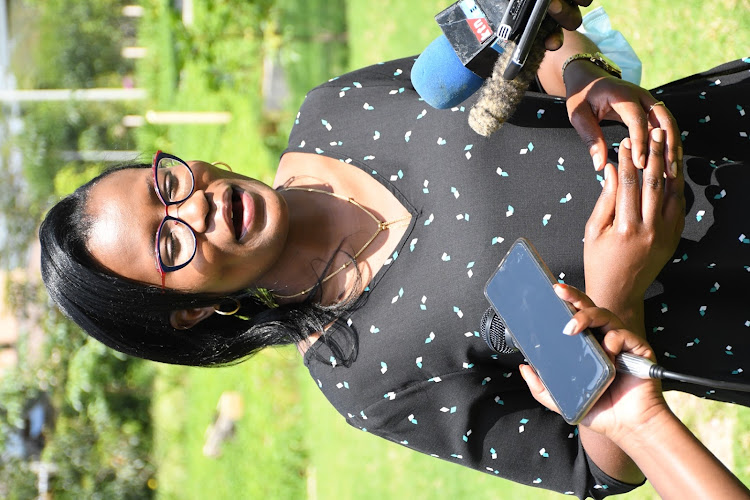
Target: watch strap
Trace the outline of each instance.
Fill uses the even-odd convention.
[[[563,76],[568,65],[572,62],[578,60],[587,60],[601,68],[617,78],[622,78],[622,72],[617,64],[600,52],[596,52],[594,53],[581,53],[570,56],[564,63],[562,67],[562,72]]]

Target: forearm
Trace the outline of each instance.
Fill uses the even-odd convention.
[[[617,443],[637,464],[662,498],[667,499],[698,498],[725,499],[736,499],[750,498],[750,492],[684,425],[667,407],[665,410],[634,431],[629,432],[621,439],[616,439]]]
[[[639,484],[644,480],[644,475],[634,461],[615,443],[606,437],[591,430],[583,426],[579,426],[579,435],[582,444],[589,458],[606,474],[622,482],[633,484]]]
[[[564,41],[562,47],[556,51],[547,51],[537,73],[540,82],[545,91],[549,94],[564,97],[566,96],[566,91],[562,73],[562,67],[564,63],[570,56],[581,53],[590,53],[597,52],[599,49],[593,42],[583,35],[575,31],[571,31],[563,30],[564,34]]]
[[[634,484],[640,483],[644,476],[638,466],[626,452],[622,450],[619,445],[602,435],[580,426],[579,432],[582,443],[588,455],[600,469],[609,475],[623,482]],[[639,300],[631,303],[626,303],[615,293],[586,291],[597,306],[608,309],[621,319],[628,328],[636,334],[645,339],[644,314],[643,300]]]

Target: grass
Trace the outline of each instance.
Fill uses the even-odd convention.
[[[424,456],[348,427],[321,394],[292,348],[265,351],[249,362],[223,369],[190,369],[160,366],[152,413],[155,426],[155,459],[159,467],[156,488],[160,498],[383,498],[560,498],[557,494],[535,490]],[[227,162],[240,172],[270,182],[279,148],[263,137],[270,126],[260,98],[261,65],[265,56],[277,56],[284,62],[292,92],[288,113],[272,118],[279,123],[277,137],[287,132],[305,90],[339,73],[379,61],[416,54],[440,33],[432,17],[450,2],[433,0],[419,2],[356,0],[279,0],[274,6],[278,26],[260,23],[257,3],[195,0],[195,27],[183,28],[164,0],[144,2],[150,15],[144,16],[140,43],[149,47],[150,57],[138,68],[142,83],[152,89],[151,109],[231,111],[234,119],[225,126],[144,127],[139,133],[139,147],[147,153],[158,147],[185,157]],[[747,0],[688,1],[652,0],[629,2],[601,0],[619,30],[628,38],[644,62],[644,86],[652,87],[731,59],[750,55],[750,5]],[[682,397],[671,398],[679,415],[749,484],[750,409]],[[211,421],[220,394],[227,389],[242,392],[246,409],[233,441],[225,443],[221,459],[207,459],[201,453],[205,430]],[[657,498],[649,485],[623,497],[629,499]],[[717,428],[733,428],[738,439],[716,433]]]
[[[154,457],[159,466],[156,488],[160,498],[173,499],[233,498],[238,495],[242,498],[301,498],[305,496],[305,470],[309,460],[305,435],[308,430],[302,423],[306,420],[304,406],[300,404],[299,375],[294,368],[296,352],[287,348],[261,352],[253,361],[228,368],[187,369],[183,367],[161,366],[155,389],[156,397],[152,409],[155,426]],[[222,455],[217,459],[205,457],[202,452],[207,427],[212,423],[219,398],[227,390],[240,392],[244,399],[244,415],[237,424],[234,438],[222,447]]]

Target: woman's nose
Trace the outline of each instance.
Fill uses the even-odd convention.
[[[201,190],[195,190],[188,199],[175,207],[176,208],[171,215],[180,219],[188,224],[196,232],[202,233],[206,231],[207,227],[207,219],[209,211],[209,204],[205,192]]]

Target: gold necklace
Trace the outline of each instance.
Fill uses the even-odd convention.
[[[375,232],[353,257],[320,281],[321,284],[326,282],[345,269],[362,254],[381,232],[387,230],[395,224],[411,218],[410,214],[401,218],[391,221],[385,222],[378,219],[374,214],[351,197],[347,197],[323,190],[313,188],[291,187],[287,187],[282,190],[287,191],[292,190],[323,194],[334,197],[347,202],[359,208],[377,223],[377,228]],[[294,298],[309,293],[317,284],[314,286],[292,295],[281,295],[273,293],[275,297],[283,299]]]

